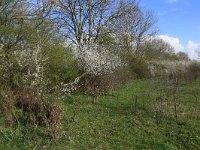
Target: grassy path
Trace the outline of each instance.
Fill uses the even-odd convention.
[[[92,149],[111,149],[115,150],[120,149],[154,149],[158,150],[173,149],[200,149],[200,118],[193,118],[185,117],[176,119],[172,116],[167,116],[161,113],[158,113],[148,108],[155,103],[155,97],[157,93],[149,85],[149,81],[138,80],[133,83],[124,86],[113,92],[115,96],[101,96],[96,104],[91,104],[91,99],[87,96],[74,96],[70,102],[65,98],[65,112],[60,131],[57,131],[53,134],[54,138],[52,138],[52,132],[46,130],[39,127],[35,128],[28,126],[18,126],[13,129],[7,129],[3,128],[3,118],[0,120],[2,128],[0,131],[0,149],[8,148],[15,149]],[[199,84],[193,84],[189,86],[185,85],[183,87],[183,98],[181,98],[180,103],[185,106],[191,105],[196,105],[196,101],[194,99],[194,92],[191,91]],[[135,112],[135,102],[133,99],[133,95],[137,95],[138,100],[136,110]]]

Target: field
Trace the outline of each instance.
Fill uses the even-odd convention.
[[[21,112],[15,112],[13,116],[16,116],[15,121],[18,122],[13,128],[4,128],[5,121],[3,117],[0,118],[0,149],[85,149],[140,149],[154,149],[158,150],[173,149],[200,149],[200,113],[200,100],[198,95],[199,81],[196,81],[192,83],[181,83],[180,88],[181,89],[176,99],[173,99],[173,95],[165,96],[165,91],[161,89],[162,84],[158,85],[153,83],[149,80],[136,80],[131,83],[122,86],[106,95],[100,96],[96,104],[91,103],[91,97],[84,95],[76,95],[72,97],[61,97],[59,100],[63,102],[64,108],[64,114],[61,126],[57,129],[47,129],[40,127],[35,127],[23,124],[23,118],[19,117]]]

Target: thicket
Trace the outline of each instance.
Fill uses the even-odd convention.
[[[0,116],[5,115],[5,121],[8,126],[14,126],[18,121],[25,124],[41,125],[49,128],[59,126],[62,114],[62,107],[61,102],[57,101],[56,94],[58,97],[61,93],[61,82],[69,82],[75,79],[78,75],[78,70],[75,58],[70,49],[64,46],[64,42],[60,35],[57,34],[58,31],[54,28],[52,23],[41,15],[41,8],[31,8],[35,5],[29,3],[26,1],[16,1],[14,0],[8,1],[2,0],[0,6],[0,62],[0,104],[1,102],[0,111]],[[18,111],[22,112],[20,116],[17,115]],[[16,116],[20,117],[16,118]]]

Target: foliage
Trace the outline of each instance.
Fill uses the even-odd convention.
[[[134,57],[132,54],[129,53],[123,56],[123,60],[125,61],[127,65],[127,69],[132,73],[135,78],[146,78],[150,77],[150,73],[149,64],[144,60],[142,60],[139,58]]]
[[[200,66],[199,62],[193,62],[189,64],[186,68],[186,80],[189,80],[187,81],[192,82],[196,80],[200,75]]]
[[[60,45],[45,45],[43,52],[44,58],[47,58],[45,67],[44,68],[45,79],[50,84],[54,85],[58,85],[59,83],[64,82],[66,83],[71,81],[75,79],[78,75],[78,65],[74,57],[70,51],[71,50]]]
[[[0,112],[5,116],[9,114],[8,121],[13,122],[11,113],[16,110],[21,110],[26,123],[26,124],[41,125],[48,127],[54,124],[57,126],[62,115],[62,112],[59,104],[53,102],[46,104],[45,100],[51,96],[61,93],[62,90],[59,86],[61,82],[69,82],[77,76],[77,67],[75,70],[75,62],[71,53],[64,47],[62,38],[56,33],[56,30],[51,22],[45,18],[40,16],[40,13],[26,3],[27,1],[19,2],[21,1],[10,0],[12,1],[2,1],[0,5],[1,10],[0,19],[1,20],[0,27],[0,45],[1,43],[0,52],[0,95],[0,101],[2,104],[0,108]]]

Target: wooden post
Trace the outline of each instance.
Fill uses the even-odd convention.
[[[135,113],[137,110],[137,103],[138,97],[139,96],[135,95]]]

